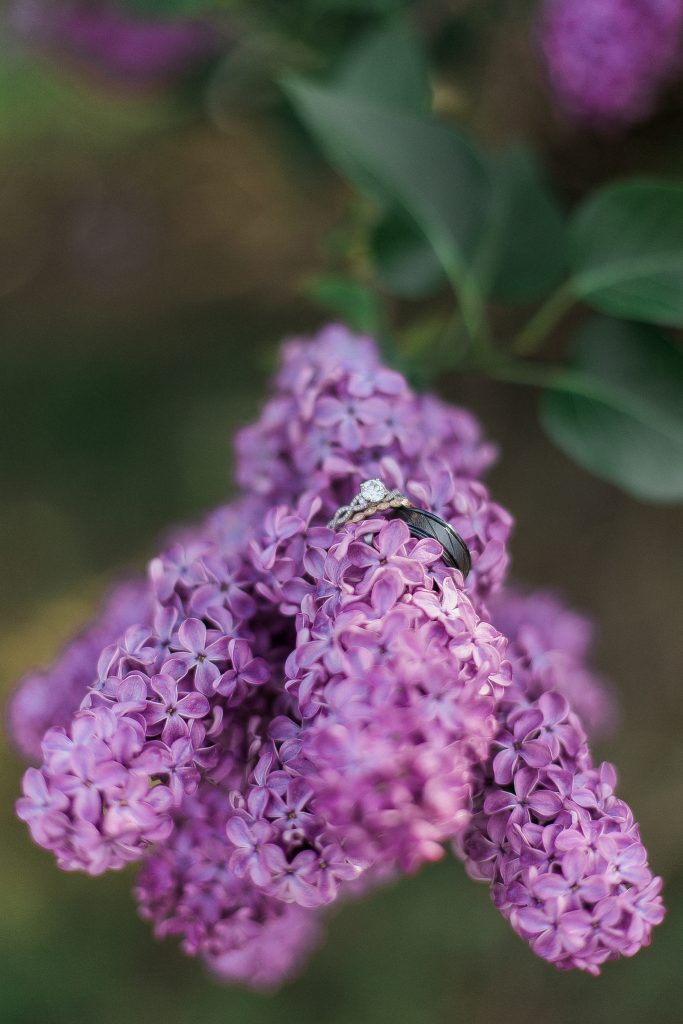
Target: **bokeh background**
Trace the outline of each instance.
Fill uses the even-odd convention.
[[[316,156],[264,75],[202,72],[174,88],[137,89],[17,42],[5,25],[0,41],[0,681],[3,701],[22,672],[49,659],[90,614],[111,577],[143,564],[171,524],[196,518],[231,492],[231,433],[258,411],[282,336],[314,329],[325,317],[304,295],[307,278],[324,267],[349,200],[344,187]],[[607,965],[601,978],[561,974],[535,958],[490,905],[487,888],[467,880],[461,866],[450,859],[338,913],[324,945],[301,977],[273,996],[261,996],[219,985],[169,943],[156,943],[129,900],[130,873],[95,880],[59,873],[12,814],[22,766],[1,738],[0,1020],[5,1024],[137,1024],[155,1017],[171,1024],[238,1020],[243,1024],[353,1024],[478,1022],[673,1022],[680,1019],[683,934],[681,639],[682,518],[676,510],[642,504],[579,470],[540,435],[533,392],[460,375],[441,379],[441,392],[475,410],[502,450],[490,481],[495,497],[515,514],[514,574],[520,580],[558,590],[599,622],[596,663],[613,680],[621,708],[620,729],[597,750],[620,766],[621,790],[640,818],[655,870],[665,876],[669,914],[651,946],[634,960]],[[444,108],[460,109],[493,142],[520,136],[533,141],[567,202],[617,172],[683,169],[682,90],[672,88],[655,119],[625,135],[598,139],[567,126],[549,107],[527,33],[510,18],[489,29],[485,71],[474,94],[463,90],[481,53],[461,33],[437,95]]]

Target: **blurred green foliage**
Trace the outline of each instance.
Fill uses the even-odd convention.
[[[511,347],[519,356],[534,353],[547,341],[555,325],[577,301],[614,316],[674,327],[683,327],[683,186],[654,180],[609,184],[582,202],[567,223],[533,160],[523,149],[495,155],[483,153],[468,134],[434,116],[424,97],[429,88],[428,67],[420,42],[403,20],[372,34],[351,50],[337,74],[323,84],[309,79],[287,79],[284,87],[298,111],[333,162],[352,183],[371,197],[378,211],[369,227],[369,250],[376,254],[375,278],[379,289],[389,287],[413,298],[441,280],[434,265],[440,265],[454,295],[462,340],[457,349],[441,347],[449,366],[473,368],[512,381],[549,388],[541,423],[564,451],[593,472],[648,500],[681,501],[683,462],[683,364],[673,355],[664,368],[656,343],[639,347],[638,374],[629,373],[633,353],[625,343],[609,345],[609,373],[603,358],[597,371],[584,346],[569,372],[562,366],[528,366],[512,358],[506,338],[497,345],[488,320],[488,298],[524,304],[550,293]],[[435,352],[426,353],[434,374],[443,369]],[[399,230],[391,226],[396,204],[404,211]],[[357,291],[347,286],[348,314],[357,303]],[[628,336],[628,326],[616,324],[609,337]],[[647,388],[648,401],[640,401],[641,386]]]
[[[574,387],[546,392],[542,402],[542,420],[549,436],[581,465],[639,497],[661,501],[680,501],[683,497],[683,433],[680,420],[683,407],[683,353],[680,346],[653,328],[604,318],[596,318],[583,323],[572,346],[573,364],[581,375]]]

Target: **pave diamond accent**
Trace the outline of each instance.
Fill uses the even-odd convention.
[[[378,502],[383,500],[387,495],[387,489],[381,480],[377,478],[373,478],[362,482],[360,489],[361,496],[368,502]]]

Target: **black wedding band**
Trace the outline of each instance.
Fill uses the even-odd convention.
[[[450,567],[458,569],[466,578],[471,568],[471,556],[466,544],[460,535],[455,531],[453,527],[433,512],[411,506],[397,509],[395,515],[407,523],[412,536],[421,539],[428,538],[437,540],[443,546],[444,560]]]

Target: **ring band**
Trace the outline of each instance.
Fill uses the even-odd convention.
[[[336,529],[347,524],[359,522],[381,512],[391,510],[408,525],[412,536],[421,539],[436,539],[443,547],[443,559],[449,567],[458,569],[465,578],[471,569],[471,556],[466,543],[453,527],[434,512],[416,508],[411,501],[397,490],[389,490],[380,479],[374,478],[362,482],[359,492],[348,505],[340,507],[328,524],[329,528]]]
[[[403,520],[409,527],[412,536],[422,539],[426,538],[435,539],[442,545],[444,561],[452,568],[457,568],[466,578],[471,568],[471,558],[469,550],[463,539],[452,526],[433,512],[413,507],[397,509],[397,517]]]

